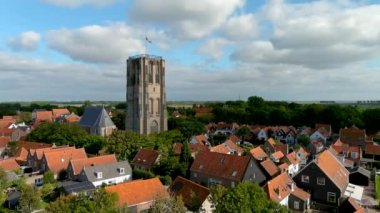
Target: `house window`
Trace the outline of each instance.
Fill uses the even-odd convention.
[[[294,201],[294,209],[299,209],[299,201]]]
[[[197,177],[197,173],[193,173],[193,177],[197,178],[195,177]]]
[[[317,184],[320,185],[325,185],[325,178],[323,177],[317,177]]]
[[[125,172],[124,168],[118,168],[119,174],[125,174]]]
[[[96,172],[96,177],[97,179],[101,179],[102,177],[102,172]]]
[[[237,171],[233,171],[232,176],[235,177],[237,173]]]
[[[336,194],[332,192],[327,192],[327,201],[333,203],[337,202],[336,201]]]
[[[309,176],[305,175],[302,175],[301,177],[301,181],[305,183],[309,183]]]
[[[235,182],[233,180],[231,183],[231,187],[235,187]]]
[[[351,158],[355,158],[353,159],[357,158],[357,153],[355,152],[351,152]]]

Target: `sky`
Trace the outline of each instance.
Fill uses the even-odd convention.
[[[97,100],[124,101],[126,94],[126,59],[131,56],[145,53],[162,56],[166,61],[166,92],[168,101],[192,101],[245,100],[250,96],[260,96],[267,100],[306,101],[327,100],[380,100],[380,1],[371,0],[213,0],[13,0],[0,5],[0,102],[15,101],[60,101]],[[145,42],[146,36],[152,43]]]

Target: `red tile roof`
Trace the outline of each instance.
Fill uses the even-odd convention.
[[[284,163],[278,166],[279,170],[280,168],[281,173],[287,172],[288,170],[289,165],[286,163]]]
[[[159,198],[169,197],[169,195],[165,188],[162,184],[158,178],[151,178],[153,179],[141,180],[137,180],[129,182],[122,183],[117,185],[107,186],[105,188],[107,191],[117,193],[119,198],[118,203],[119,208],[124,205],[130,206],[134,206],[139,204],[153,201]]]
[[[74,123],[79,122],[80,118],[80,117],[74,114],[72,114],[70,115],[65,117],[66,122],[69,123]]]
[[[35,149],[30,149],[29,151],[31,155],[36,155],[38,160],[41,160],[43,156],[44,153],[51,151],[55,151],[59,150],[61,151],[66,150],[75,149],[75,147],[63,146],[59,146],[61,147],[51,147]]]
[[[319,154],[314,161],[319,167],[334,183],[343,193],[348,184],[349,180],[349,172],[339,161],[334,155],[327,150],[326,150]]]
[[[159,156],[159,152],[154,150],[144,149],[140,149],[136,155],[135,156],[132,162],[134,164],[142,164],[148,166],[152,166],[157,160]]]
[[[241,155],[244,151],[243,149],[234,143],[230,140],[227,140],[227,141],[223,143],[218,145],[211,148],[210,151],[215,152],[226,154],[230,154],[231,151],[235,152],[236,154]]]
[[[364,145],[366,138],[365,130],[357,129],[359,128],[352,126],[354,127],[348,128],[340,129],[340,140],[344,143],[346,143],[352,145],[360,145],[364,146]]]
[[[260,163],[261,165],[268,174],[272,177],[276,176],[280,171],[280,170],[274,163],[274,162],[269,159],[266,160]]]
[[[263,149],[259,146],[258,147],[251,149],[250,152],[251,154],[255,159],[260,161],[266,159],[268,156]]]
[[[291,194],[300,199],[304,201],[308,201],[306,200],[310,199],[310,194],[302,190],[301,188],[295,187],[293,192]]]
[[[298,151],[303,154],[303,155],[307,157],[311,155],[310,154],[308,151],[306,151],[302,146]]]
[[[46,122],[52,122],[53,120],[53,115],[51,111],[36,111],[36,116],[35,123]]]
[[[367,141],[366,143],[365,150],[366,154],[379,155],[380,155],[380,145],[377,145],[379,144],[372,142],[374,141]]]
[[[6,171],[14,171],[19,169],[20,167],[18,163],[17,163],[15,158],[7,158],[9,159],[0,160],[0,168],[4,169]]]
[[[0,148],[6,147],[10,139],[9,137],[0,136]]]
[[[35,142],[19,141],[18,144],[19,149],[15,156],[16,156],[16,160],[20,163],[23,163],[27,161],[27,157],[30,149],[38,149],[43,148],[52,147],[52,144],[48,144],[44,143]]]
[[[250,160],[250,157],[246,156],[241,156],[224,154],[213,152],[204,151],[204,152],[199,152],[190,169],[193,172],[201,173],[219,177],[231,180],[236,180],[240,181],[243,177]]]
[[[185,205],[189,205],[193,203],[192,202],[194,198],[193,196],[195,196],[203,203],[206,199],[210,193],[209,189],[203,186],[180,176],[177,176],[170,186],[169,188],[169,192],[174,195],[177,196],[181,196]]]
[[[205,136],[206,135],[201,135],[203,134],[195,136],[195,139],[199,144],[204,145],[208,145],[210,144],[208,140]]]
[[[240,138],[235,135],[231,135],[229,138],[229,140],[233,141],[232,142],[236,144],[236,143],[240,142]]]
[[[86,152],[85,152],[84,148],[79,148],[81,149],[58,149],[53,151],[53,150],[46,152],[44,152],[44,157],[46,160],[48,168],[54,172],[56,174],[57,174],[62,170],[67,168],[70,161],[70,160],[77,159],[82,159],[87,158]]]
[[[279,203],[280,202],[291,194],[305,201],[309,199],[311,195],[307,193],[301,189],[297,188],[292,180],[287,173],[283,173],[269,181],[267,183],[264,187],[266,192],[267,192],[269,198],[275,202]]]
[[[70,161],[71,167],[72,165],[74,175],[76,175],[80,174],[80,173],[84,167],[96,166],[114,163],[118,162],[117,161],[115,154],[109,154],[111,155],[106,155],[93,157],[89,158],[81,159],[74,159]]]
[[[288,144],[279,143],[274,145],[275,151],[280,151],[284,154],[282,155],[287,155],[288,153]]]
[[[65,114],[69,114],[71,113],[67,110],[69,109],[64,108],[62,109],[52,109],[53,118],[56,119],[60,117],[60,116]]]
[[[289,161],[291,164],[296,165],[300,163],[301,159],[297,157],[299,156],[296,155],[296,152],[292,151],[294,152],[289,153],[286,157]]]
[[[10,129],[6,128],[4,129],[0,129],[0,136],[5,136],[10,137],[12,134],[16,129]]]
[[[13,120],[7,119],[0,119],[0,129],[4,129],[9,127],[13,122]]]
[[[278,151],[273,153],[272,152],[271,157],[277,160],[279,160],[283,158],[284,156],[284,154],[280,151]]]

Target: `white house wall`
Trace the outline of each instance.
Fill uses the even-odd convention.
[[[96,187],[100,186],[104,183],[108,185],[112,184],[116,184],[121,183],[126,181],[131,180],[131,175],[124,175],[126,176],[121,176],[113,178],[108,179],[104,179],[97,181],[91,183]]]

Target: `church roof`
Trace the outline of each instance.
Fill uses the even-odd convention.
[[[98,107],[88,107],[86,108],[84,113],[78,124],[81,126],[100,127],[106,127],[115,126],[111,119],[104,108],[105,107],[96,106]]]

